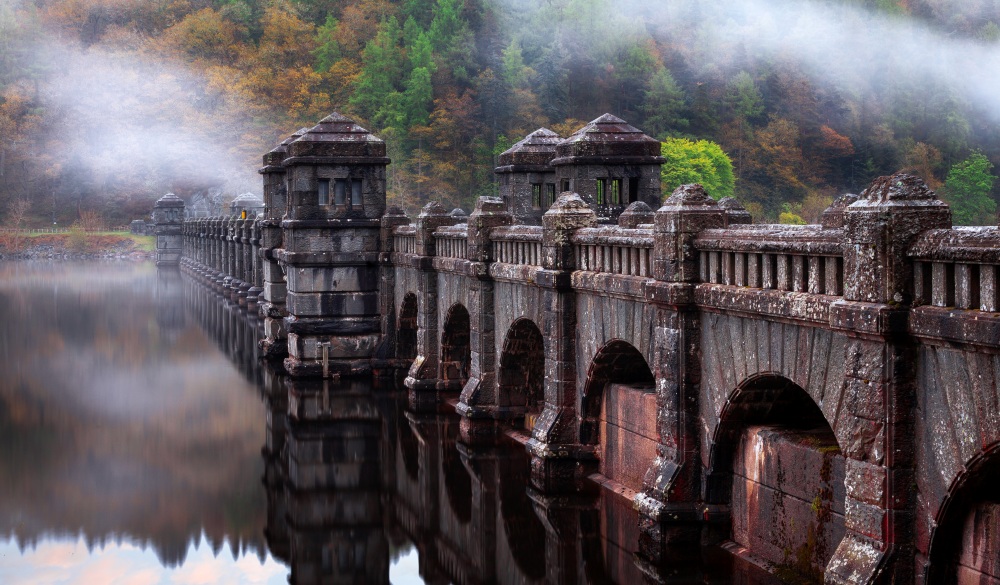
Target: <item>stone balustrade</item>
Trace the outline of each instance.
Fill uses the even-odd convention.
[[[397,254],[404,254],[411,255],[416,254],[417,250],[416,233],[416,226],[412,224],[394,227],[393,238],[394,242],[393,249]]]
[[[652,227],[631,229],[612,226],[608,227],[584,228],[577,231],[571,239],[575,248],[577,270],[652,278],[653,233]]]
[[[914,261],[914,303],[934,306],[995,313],[998,309],[998,269],[1000,265],[1000,227],[956,227],[951,229],[940,229],[924,232],[907,253]]]
[[[496,262],[515,265],[541,266],[542,256],[542,243],[543,231],[541,226],[504,226],[493,228],[489,234],[492,243],[492,256]]]
[[[843,295],[843,229],[824,229],[817,225],[803,226],[771,225],[742,225],[737,227],[707,230],[701,232],[694,242],[700,253],[699,267],[701,282],[761,289],[839,296]]]
[[[216,217],[185,220],[181,227],[183,250],[181,266],[222,291],[241,304],[256,306],[264,286],[263,259],[261,254],[262,228],[258,220],[229,217]]]
[[[463,260],[467,258],[468,243],[468,228],[467,224],[459,224],[452,226],[441,226],[433,233],[436,240],[436,246],[437,256],[444,258],[462,259]]]

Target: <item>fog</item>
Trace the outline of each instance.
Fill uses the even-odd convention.
[[[591,47],[631,37],[649,35],[681,46],[686,64],[696,75],[727,77],[750,63],[758,66],[794,62],[810,74],[814,81],[861,97],[870,94],[882,97],[893,84],[936,84],[950,88],[955,98],[974,108],[994,122],[1000,121],[1000,43],[960,37],[943,26],[953,18],[964,22],[991,21],[1000,25],[1000,10],[994,0],[934,0],[927,3],[940,19],[933,27],[913,17],[896,16],[838,2],[799,0],[684,0],[653,3],[636,0],[611,2],[607,13],[586,14],[578,22],[579,30],[562,31],[585,37]],[[501,0],[515,30],[547,25],[546,12],[567,2],[536,3],[519,0]]]
[[[150,192],[161,195],[172,189],[183,195],[215,188],[231,197],[244,192],[260,193],[261,188],[255,165],[266,139],[251,127],[252,121],[236,98],[198,73],[140,47],[144,40],[119,30],[114,49],[81,43],[77,34],[35,29],[13,20],[10,0],[0,1],[0,42],[21,43],[24,48],[17,56],[23,69],[30,70],[33,83],[22,82],[23,90],[36,97],[47,120],[56,115],[55,132],[47,132],[34,161],[45,168],[47,177],[62,178],[62,185],[53,187],[60,197],[99,198],[121,193]]]

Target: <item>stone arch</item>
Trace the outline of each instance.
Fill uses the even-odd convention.
[[[617,339],[610,341],[598,350],[588,369],[581,405],[580,439],[582,444],[597,445],[599,469],[602,474],[635,490],[642,489],[642,477],[656,456],[657,433],[656,426],[655,378],[645,358],[634,346],[623,340]]]
[[[441,337],[440,358],[440,374],[439,378],[446,389],[459,391],[463,388],[469,377],[471,357],[471,322],[468,310],[460,304],[455,304],[448,311],[445,318]]]
[[[844,459],[832,427],[815,401],[803,388],[776,373],[763,373],[752,376],[739,385],[724,405],[714,434],[706,476],[705,499],[708,504],[729,504],[731,513],[730,538],[756,555],[811,581],[822,582],[825,568],[843,537],[845,509]]]
[[[545,368],[544,339],[538,326],[529,319],[521,318],[512,324],[505,337],[501,352],[498,371],[498,402],[500,407],[507,408],[519,414],[525,429],[530,431],[534,424],[534,420],[541,412],[544,405],[544,384]]]
[[[418,305],[416,293],[408,292],[403,298],[398,315],[397,330],[397,346],[396,355],[397,359],[404,360],[411,362],[417,357],[417,335],[418,327],[417,323]]]
[[[1000,442],[995,442],[984,449],[967,463],[952,483],[939,509],[929,538],[930,544],[928,551],[929,565],[925,582],[949,585],[960,582],[992,583],[1000,577],[1000,498],[996,487],[1000,481]]]

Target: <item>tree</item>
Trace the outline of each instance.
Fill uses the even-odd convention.
[[[991,172],[993,165],[986,156],[979,152],[973,152],[968,158],[952,166],[945,181],[944,194],[946,201],[951,205],[954,223],[958,225],[979,225],[996,224],[996,203],[991,194],[995,179]]]
[[[401,30],[395,17],[391,17],[380,25],[376,36],[366,45],[362,55],[362,69],[354,92],[350,99],[351,105],[357,108],[364,118],[373,119],[377,117],[388,118],[392,117],[381,111],[385,105],[386,96],[396,91],[403,76],[402,64],[403,60],[399,43],[401,36]]]
[[[714,199],[733,196],[735,183],[730,159],[718,144],[705,140],[694,141],[683,138],[669,138],[661,144],[661,153],[666,160],[661,171],[664,192],[669,193],[682,184],[700,183]]]
[[[764,103],[760,92],[752,76],[747,71],[741,71],[728,82],[725,100],[734,117],[739,119],[746,123],[752,123],[764,113]]]
[[[939,150],[933,146],[923,142],[917,142],[907,153],[905,159],[912,172],[924,180],[931,189],[939,189],[943,183],[937,178],[936,174],[942,163],[942,156]]]
[[[667,68],[662,67],[650,78],[648,87],[644,95],[645,99],[643,108],[646,115],[644,129],[648,134],[659,138],[674,134],[687,128],[689,124],[688,120],[681,115],[685,105],[685,100],[683,91]]]

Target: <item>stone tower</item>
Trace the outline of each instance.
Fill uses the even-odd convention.
[[[495,170],[499,183],[499,192],[508,212],[513,216],[515,224],[541,225],[541,219],[546,210],[554,203],[558,193],[555,171],[550,163],[556,157],[556,146],[562,139],[554,132],[545,128],[539,128],[501,154],[499,158],[499,165]]]
[[[389,163],[384,142],[346,117],[334,113],[287,145],[287,157],[282,161],[287,188],[287,207],[282,223],[282,248],[274,253],[285,273],[287,290],[285,323],[288,337],[288,355],[284,366],[293,377],[364,374],[370,371],[370,359],[380,336],[378,300],[378,264],[380,221],[386,206],[386,167]]]
[[[631,202],[642,201],[655,210],[661,205],[660,170],[664,160],[660,153],[660,143],[621,119],[609,114],[605,114],[591,122],[557,145],[555,158],[550,162],[555,169],[558,190],[576,192],[595,212],[600,223],[615,223],[618,217]]]

